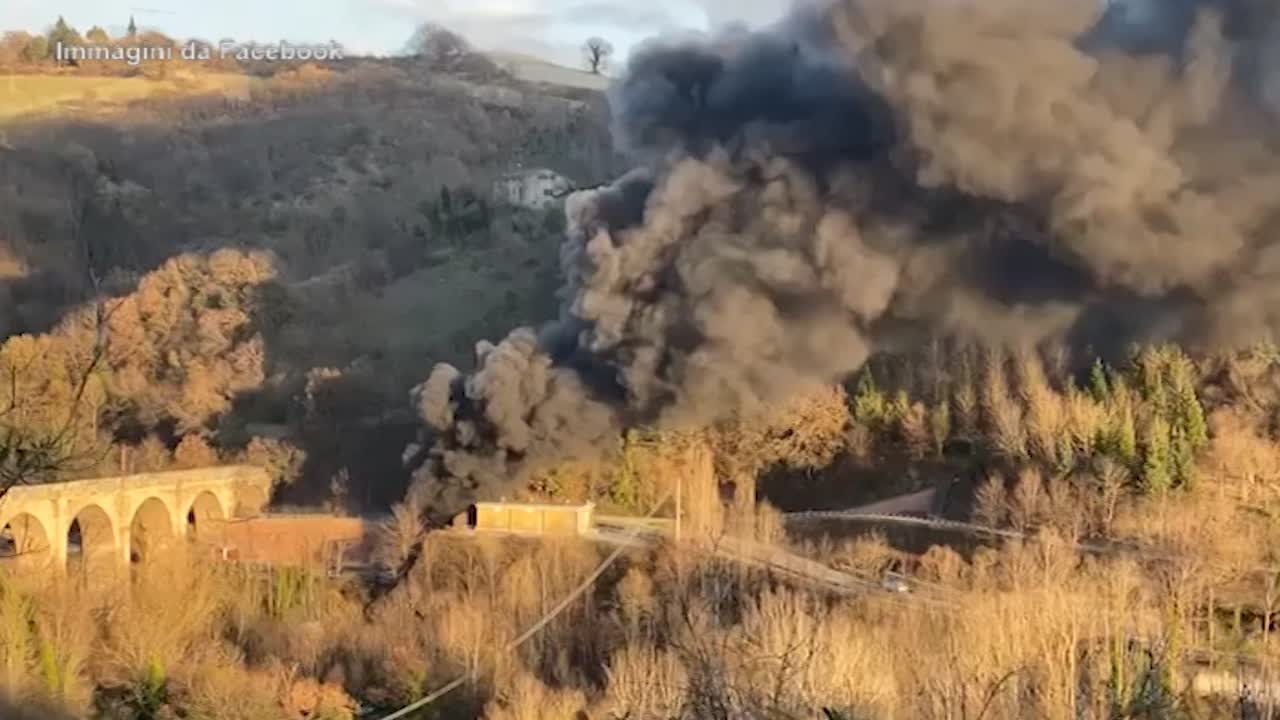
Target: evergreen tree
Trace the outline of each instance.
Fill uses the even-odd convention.
[[[943,456],[947,441],[950,436],[952,423],[949,403],[944,399],[933,407],[930,413],[929,420],[930,430],[935,452],[939,458]]]
[[[100,45],[105,44],[110,42],[110,38],[104,29],[98,26],[93,26],[86,34],[86,39],[91,43]]]
[[[1147,404],[1152,414],[1159,417],[1169,424],[1175,424],[1177,419],[1173,404],[1170,400],[1171,394],[1162,381],[1155,386],[1152,394],[1147,397]]]
[[[1091,369],[1089,381],[1090,394],[1096,401],[1101,403],[1106,401],[1110,394],[1110,389],[1104,366],[1100,358],[1097,358]]]
[[[876,424],[883,420],[888,410],[884,396],[877,387],[874,377],[869,366],[860,376],[854,392],[853,405],[853,413],[855,418],[863,423]]]
[[[1184,382],[1179,382],[1175,390],[1175,409],[1178,423],[1185,434],[1190,448],[1194,451],[1202,448],[1208,444],[1207,425],[1203,409],[1192,382],[1188,379]]]
[[[891,422],[898,423],[902,422],[907,417],[910,407],[910,400],[905,390],[900,389],[894,393],[887,409],[888,418]]]
[[[1192,389],[1186,399],[1186,407],[1184,425],[1192,448],[1198,450],[1206,446],[1209,441],[1206,421],[1203,407]]]
[[[129,23],[127,30],[127,36],[132,39],[136,37],[138,30],[133,16],[131,15]]]
[[[1140,479],[1145,492],[1154,494],[1166,492],[1172,485],[1173,478],[1171,469],[1170,426],[1162,417],[1156,416],[1147,424],[1144,440],[1144,456]]]
[[[1076,449],[1069,433],[1064,432],[1058,435],[1056,446],[1056,464],[1055,468],[1059,474],[1064,476],[1069,474],[1075,468],[1076,462]]]
[[[1163,352],[1159,349],[1147,347],[1140,351],[1135,360],[1140,390],[1143,398],[1149,400],[1153,400],[1162,392],[1164,385],[1164,365]]]
[[[1167,402],[1167,415],[1171,424],[1171,460],[1174,483],[1179,486],[1189,486],[1195,482],[1195,453],[1208,444],[1208,435],[1204,412],[1195,389],[1196,377],[1195,369],[1189,358],[1179,350],[1171,350],[1165,367],[1168,381]]]
[[[627,432],[620,442],[619,462],[608,490],[609,499],[615,505],[630,511],[638,511],[641,505],[641,490],[635,462],[636,450],[643,442],[638,432],[633,430]]]
[[[1109,446],[1119,461],[1127,467],[1133,468],[1137,458],[1137,443],[1135,422],[1131,405],[1126,401],[1117,409]]]
[[[1174,426],[1170,434],[1170,457],[1173,480],[1177,487],[1189,488],[1194,485],[1196,478],[1195,456],[1193,444],[1187,433],[1183,428]]]
[[[48,35],[48,45],[46,51],[49,57],[55,57],[57,53],[59,45],[64,47],[82,44],[82,40],[77,32],[67,24],[64,18],[60,16]]]

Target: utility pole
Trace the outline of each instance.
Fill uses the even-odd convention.
[[[680,544],[681,538],[682,494],[683,477],[683,473],[677,473],[677,485],[675,501],[674,537],[676,544]]]

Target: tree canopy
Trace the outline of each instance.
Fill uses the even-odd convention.
[[[52,29],[48,32],[46,53],[51,57],[55,54],[59,45],[68,46],[83,44],[83,40],[78,32],[67,23],[64,18],[60,16]]]
[[[472,47],[466,39],[457,33],[437,23],[425,23],[417,28],[406,45],[404,51],[407,55],[424,57],[434,63],[447,63],[456,61],[472,52]]]

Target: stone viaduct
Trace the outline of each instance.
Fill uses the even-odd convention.
[[[176,539],[200,536],[230,518],[257,515],[268,503],[271,481],[265,470],[250,466],[227,466],[14,487],[0,501],[0,528],[7,529],[13,558],[22,570],[65,570],[69,559],[79,560],[86,572],[111,571],[145,558]]]

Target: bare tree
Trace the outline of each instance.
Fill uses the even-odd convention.
[[[589,38],[584,44],[583,49],[587,65],[591,73],[598,75],[606,68],[615,51],[614,46],[599,36]]]
[[[19,31],[11,31],[0,34],[0,65],[13,66],[23,62],[26,49],[31,42],[32,38],[28,33]]]
[[[80,251],[87,283],[92,293],[92,343],[83,365],[72,379],[74,386],[64,419],[53,428],[32,428],[21,420],[10,422],[8,418],[20,408],[19,375],[25,368],[7,366],[4,380],[10,384],[9,403],[0,413],[0,499],[13,487],[47,481],[61,474],[95,466],[102,458],[101,454],[80,447],[80,423],[86,404],[89,387],[107,352],[107,323],[111,314],[100,288],[100,281],[85,232],[86,221],[92,199],[90,185],[74,163],[68,163],[67,174],[70,185],[68,211],[73,244]]]

